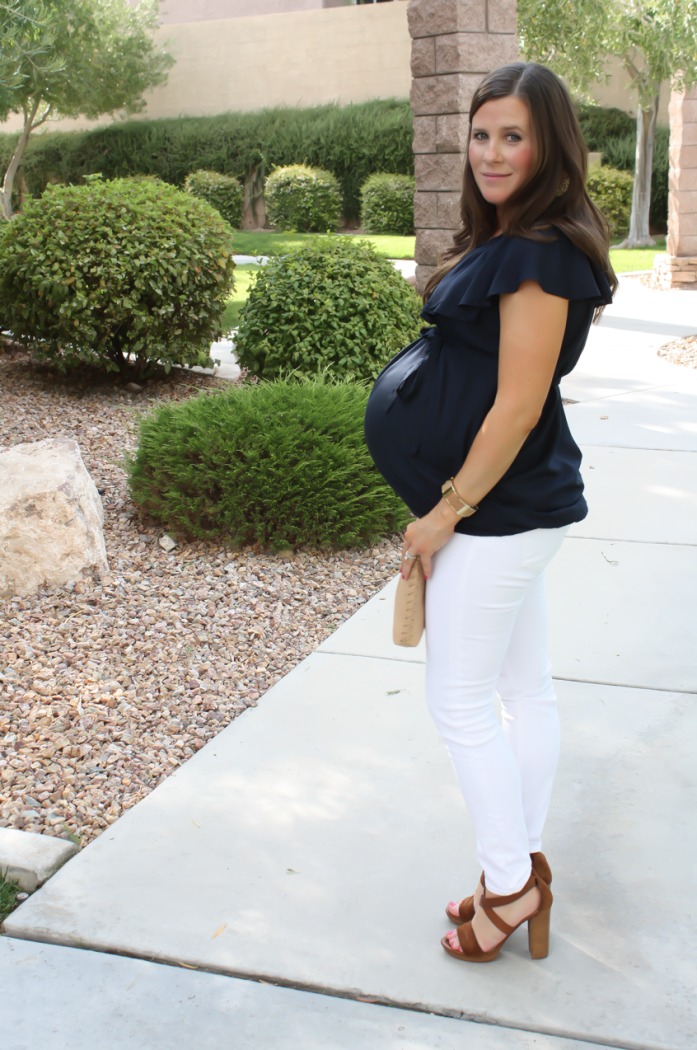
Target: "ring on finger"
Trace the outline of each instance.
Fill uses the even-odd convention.
[[[404,557],[407,559],[414,560],[418,557],[418,555],[410,554],[408,551],[404,553]]]

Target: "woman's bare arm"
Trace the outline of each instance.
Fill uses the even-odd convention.
[[[514,461],[527,437],[538,421],[548,394],[558,359],[567,319],[568,301],[545,293],[536,281],[524,281],[517,292],[500,296],[500,339],[498,384],[496,398],[475,439],[465,462],[455,477],[457,491],[468,504],[477,505],[502,477]],[[426,577],[430,575],[432,555],[447,541],[459,519],[447,502],[441,500],[428,515],[410,524],[405,534],[404,550],[420,554]],[[407,561],[405,576],[411,567]]]

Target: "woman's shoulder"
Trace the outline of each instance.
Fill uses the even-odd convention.
[[[535,237],[499,235],[471,254],[469,265],[466,256],[458,265],[435,290],[423,314],[455,316],[455,309],[461,314],[463,308],[481,308],[495,305],[502,294],[515,293],[524,281],[534,280],[549,294],[570,300],[587,300],[592,306],[606,305],[613,300],[606,276],[581,249],[562,230],[539,230]]]

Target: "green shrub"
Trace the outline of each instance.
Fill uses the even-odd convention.
[[[273,379],[290,370],[315,374],[327,369],[337,378],[352,374],[364,380],[374,378],[392,355],[415,337],[422,323],[419,314],[421,304],[413,289],[388,260],[377,255],[371,244],[347,237],[316,239],[286,255],[273,258],[258,273],[243,311],[236,339],[236,351],[240,364],[261,378]]]
[[[268,221],[271,225],[281,230],[294,230],[300,232],[326,232],[337,228],[341,212],[341,196],[336,178],[329,172],[303,165],[291,165],[275,169],[265,181],[265,197]]]
[[[366,231],[377,234],[387,233],[403,235],[414,234],[414,202],[415,180],[413,176],[396,174],[375,173],[368,178],[361,189],[361,225]]]
[[[629,229],[634,178],[629,173],[606,167],[599,167],[589,171],[586,185],[589,195],[596,205],[604,214],[610,224],[612,237],[625,232]]]
[[[22,167],[31,191],[39,196],[49,182],[79,183],[85,175],[100,172],[108,179],[136,174],[153,174],[174,185],[181,186],[192,170],[205,169],[244,179],[261,166],[263,176],[275,167],[303,162],[332,172],[339,181],[343,196],[343,214],[347,219],[358,220],[360,206],[359,189],[371,172],[384,171],[413,174],[413,120],[409,101],[392,99],[339,106],[332,104],[309,108],[280,107],[251,112],[232,112],[212,117],[185,117],[169,119],[121,121],[86,132],[57,132],[31,137]],[[4,134],[0,136],[0,170],[5,170],[18,136]]]
[[[156,518],[166,527],[195,538],[226,537],[235,545],[258,542],[276,549],[302,544],[342,547],[366,545],[404,528],[409,512],[375,469],[363,438],[363,423],[369,388],[354,382],[336,382],[323,376],[236,387],[211,395],[202,395],[175,406],[167,405],[141,422],[139,445],[130,469],[130,493],[141,511]]]
[[[54,187],[32,202],[3,229],[0,241],[0,314],[17,339],[30,343],[39,357],[56,361],[61,369],[86,363],[139,376],[151,361],[162,360],[168,369],[174,363],[207,364],[211,343],[223,334],[222,316],[233,281],[231,228],[211,206],[157,180],[103,182],[95,177],[82,187]]]
[[[620,109],[612,107],[604,107],[590,103],[576,103],[576,110],[584,137],[589,150],[602,152],[607,140],[635,133],[636,121],[631,115]]]
[[[669,131],[669,127],[659,125],[656,129],[651,189],[650,222],[656,228],[666,228],[668,216]],[[607,140],[603,150],[603,165],[633,174],[635,169],[636,135],[634,130],[631,134]]]
[[[243,199],[243,190],[238,180],[232,177],[205,170],[199,170],[187,175],[184,186],[185,190],[195,196],[205,200],[220,213],[225,220],[234,228],[240,228],[242,221]]]

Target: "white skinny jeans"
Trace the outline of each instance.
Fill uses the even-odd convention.
[[[539,851],[559,753],[560,731],[547,644],[548,627],[543,571],[561,546],[567,527],[555,529],[540,529],[504,537],[478,537],[456,533],[435,556],[426,589],[426,625],[427,647],[426,691],[429,710],[445,742],[475,830],[478,858],[485,874],[487,887],[496,895],[519,892],[530,875],[530,853]],[[495,692],[502,698],[503,728],[499,725],[494,708]]]

